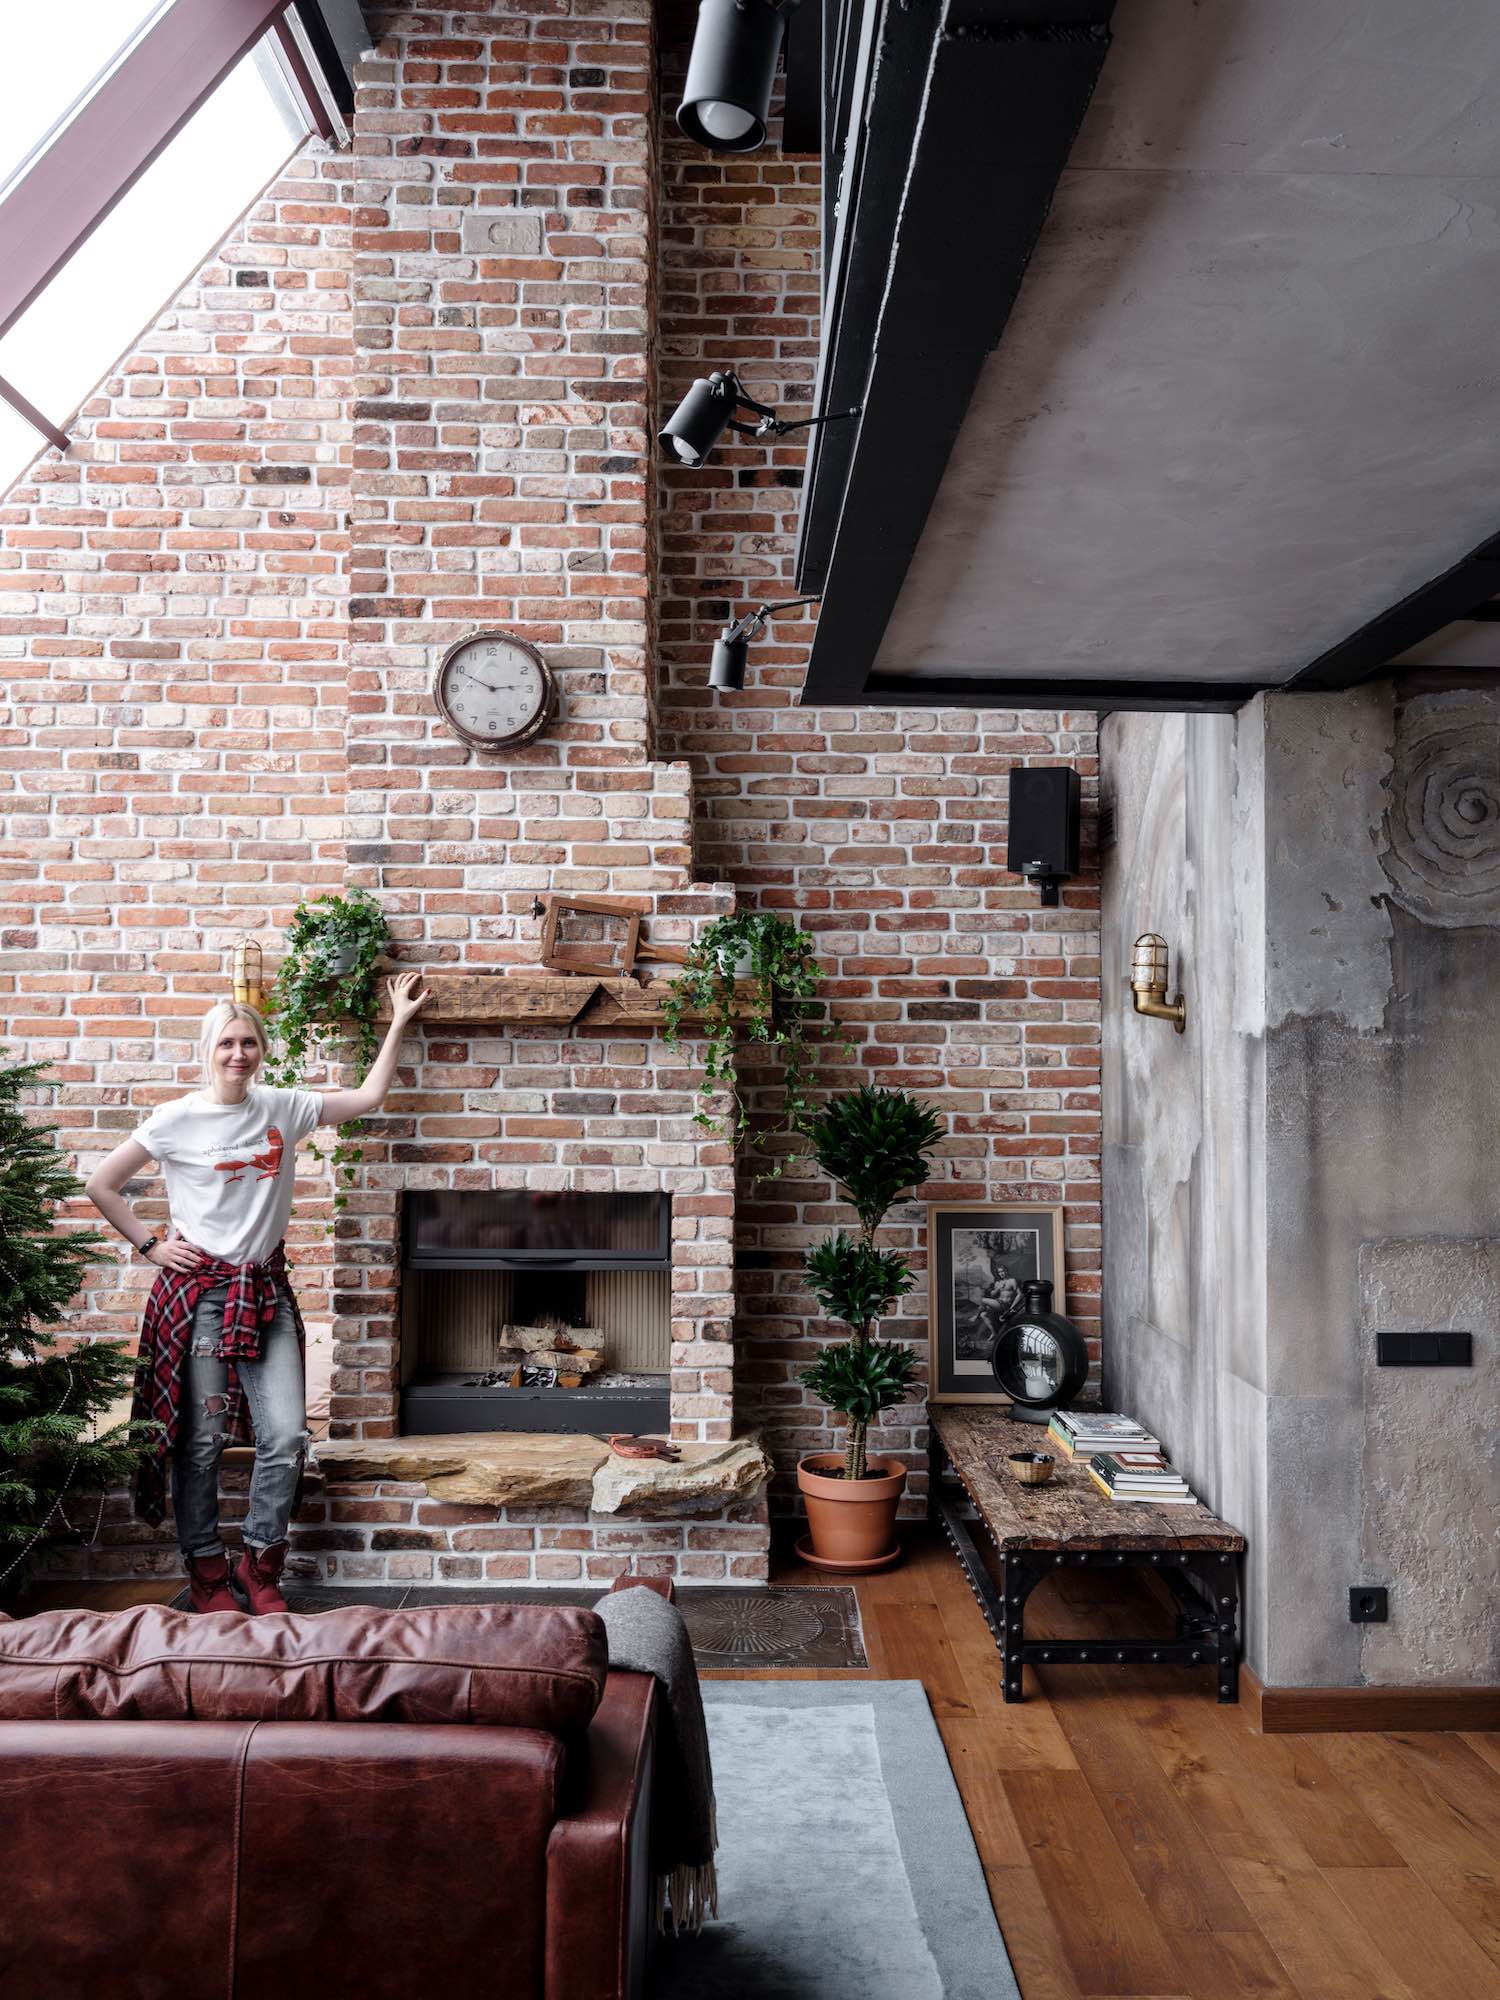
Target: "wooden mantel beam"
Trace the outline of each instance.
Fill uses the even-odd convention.
[[[530,971],[491,974],[433,971],[422,975],[429,996],[419,1020],[430,1025],[453,1024],[571,1025],[591,1029],[615,1026],[660,1027],[665,999],[673,983],[670,979],[609,978]],[[753,980],[736,981],[736,1017],[744,1020],[755,1010],[756,984]],[[388,1019],[389,1009],[383,993],[378,1016]],[[689,1010],[686,1020],[700,1020],[703,1014]]]

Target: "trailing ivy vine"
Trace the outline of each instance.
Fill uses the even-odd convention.
[[[739,1146],[750,1133],[752,1123],[740,1087],[739,1038],[774,1049],[783,1070],[780,1113],[756,1134],[758,1140],[809,1133],[813,1118],[817,1044],[832,1032],[817,999],[821,975],[810,936],[776,913],[746,912],[715,920],[698,938],[664,1002],[664,1040],[670,1044],[701,1036],[705,1046],[701,1095],[727,1090],[731,1104],[726,1124],[703,1108],[693,1113],[698,1126]],[[740,1021],[736,978],[754,980],[751,1016]],[[790,1162],[782,1155],[760,1177],[775,1180]]]
[[[326,894],[298,905],[286,935],[284,954],[270,998],[272,1049],[265,1068],[266,1082],[282,1087],[299,1086],[311,1054],[320,1044],[348,1041],[352,1024],[353,1045],[348,1054],[363,1075],[378,1053],[376,966],[389,938],[384,912],[376,899],[361,888],[351,888],[345,896]],[[344,1189],[353,1184],[364,1151],[357,1138],[360,1120],[339,1126],[326,1154],[309,1141],[312,1157],[332,1159],[335,1214],[348,1204]]]

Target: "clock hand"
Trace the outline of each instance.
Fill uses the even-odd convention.
[[[469,670],[460,667],[455,669],[457,676],[467,679],[489,692],[504,692],[503,684],[494,684],[486,682],[480,679]]]

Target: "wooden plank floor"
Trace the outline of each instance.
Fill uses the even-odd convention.
[[[1212,1670],[1070,1667],[1025,1672],[1026,1702],[1007,1708],[1000,1698],[996,1649],[955,1558],[940,1537],[916,1535],[900,1568],[858,1582],[871,1675],[924,1681],[970,1820],[1024,2000],[1428,2000],[1500,2000],[1500,1735],[1259,1736],[1242,1709],[1217,1706]],[[1160,1611],[1132,1577],[1077,1571],[1043,1583],[1028,1607],[1028,1634],[1060,1637],[1135,1632]],[[775,1569],[781,1584],[824,1581],[792,1558]]]
[[[940,1538],[916,1531],[902,1566],[857,1583],[870,1669],[782,1672],[776,1678],[920,1678],[926,1687],[968,1813],[1024,2000],[1445,2000],[1500,2000],[1500,1736],[1437,1734],[1258,1736],[1241,1710],[1216,1705],[1211,1670],[1059,1668],[1026,1673],[1026,1702],[1007,1709],[999,1695],[997,1653],[956,1560]],[[1055,1636],[1139,1629],[1152,1608],[1131,1577],[1077,1571],[1043,1584],[1028,1608],[1028,1631]],[[48,1588],[29,1604],[87,1603],[103,1608],[172,1596],[179,1581]],[[827,1580],[789,1557],[774,1571],[777,1583],[823,1583]]]

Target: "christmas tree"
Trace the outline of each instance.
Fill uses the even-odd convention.
[[[56,1126],[30,1122],[21,1109],[22,1096],[44,1081],[42,1065],[0,1063],[0,1599],[18,1590],[30,1557],[47,1543],[72,1538],[79,1530],[70,1510],[79,1497],[129,1475],[155,1426],[124,1423],[97,1435],[97,1417],[129,1387],[134,1365],[124,1342],[57,1341],[49,1334],[81,1287],[85,1269],[99,1257],[104,1238],[95,1230],[63,1230],[55,1223],[55,1208],[81,1191],[52,1142]]]

